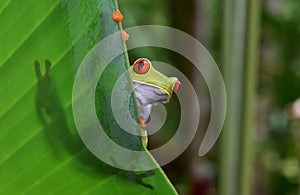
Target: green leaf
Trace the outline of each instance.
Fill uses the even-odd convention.
[[[85,55],[100,39],[121,29],[120,25],[111,19],[112,12],[117,9],[117,3],[111,0],[84,0],[80,1],[68,0],[49,0],[39,1],[29,0],[25,1],[19,0],[4,1],[0,0],[0,43],[1,47],[0,58],[0,174],[0,194],[79,194],[83,193],[92,194],[176,194],[176,192],[160,168],[149,172],[141,172],[137,173],[116,169],[102,162],[89,152],[77,134],[72,112],[72,90],[75,74]],[[116,123],[109,113],[107,99],[102,99],[102,95],[108,93],[117,77],[127,69],[128,63],[127,54],[125,53],[117,58],[106,72],[106,76],[101,77],[97,90],[96,102],[102,109],[97,109],[99,120],[107,124]],[[132,141],[143,150],[140,139],[127,135],[126,139],[117,139],[121,145],[126,145],[125,140]],[[133,98],[129,109],[137,120],[136,109]],[[114,128],[108,128],[107,132],[114,132]],[[50,69],[45,68],[47,63]]]

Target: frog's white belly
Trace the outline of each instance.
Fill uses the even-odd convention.
[[[162,89],[149,85],[137,82],[133,82],[134,85],[134,89],[137,101],[138,109],[141,118],[142,117],[146,123],[149,121],[150,117],[151,110],[153,105],[159,102],[164,103],[168,102],[169,101],[169,97]]]

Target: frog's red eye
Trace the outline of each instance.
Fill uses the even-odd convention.
[[[134,62],[134,66],[133,69],[136,73],[140,74],[144,74],[148,72],[150,68],[150,62],[149,60],[144,58],[141,58],[139,59]]]

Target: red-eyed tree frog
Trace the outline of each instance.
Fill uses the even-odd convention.
[[[171,98],[173,94],[177,94],[180,88],[180,81],[175,77],[168,77],[158,71],[154,68],[149,60],[145,58],[138,58],[134,63],[129,70],[133,81],[133,85],[137,102],[139,115],[140,115],[140,122],[142,129],[142,137],[143,143],[146,147],[148,142],[147,133],[145,129],[146,125],[150,119],[150,115],[152,106],[159,102],[163,103],[167,103]]]

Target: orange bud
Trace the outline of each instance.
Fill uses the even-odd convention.
[[[126,31],[122,30],[122,36],[124,40],[124,41],[128,41],[129,37],[129,34],[126,33]]]
[[[122,22],[123,18],[123,16],[119,10],[115,10],[117,11],[114,11],[112,15],[112,19],[117,22]]]

